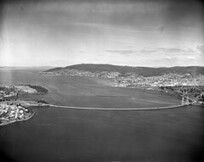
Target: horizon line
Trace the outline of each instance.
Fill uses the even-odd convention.
[[[103,63],[105,64],[101,63],[77,63],[79,64],[74,64],[63,66],[58,66],[48,65],[40,66],[42,65],[37,66],[39,65],[25,66],[0,66],[0,68],[41,68],[45,67],[44,68],[48,67],[55,68],[61,67],[63,68],[76,65],[104,65],[119,66],[134,67],[140,67],[155,68],[166,68],[181,67],[204,67],[204,66],[198,65],[192,65],[184,66],[180,65],[170,66],[137,66],[125,65],[111,64]]]

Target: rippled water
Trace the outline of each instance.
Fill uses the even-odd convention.
[[[184,162],[199,161],[203,157],[204,131],[204,111],[203,107],[195,106],[187,106],[189,107],[175,109],[152,111],[111,111],[75,110],[56,108],[34,108],[36,115],[30,120],[23,122],[14,123],[0,128],[0,161],[7,160],[25,162],[49,162],[51,161],[56,162],[60,161],[77,162],[114,162],[135,162],[140,161],[149,162],[175,162]],[[84,78],[84,80],[77,77],[71,78],[53,78],[40,76],[34,71],[14,71],[9,73],[4,71],[0,73],[0,77],[1,83],[30,83],[43,85],[50,90],[50,95],[40,97],[54,103],[67,104],[77,106],[89,105],[109,107],[118,105],[119,107],[126,106],[133,107],[157,105],[157,104],[166,105],[181,102],[173,97],[155,92],[130,89],[114,88],[105,89],[104,85],[99,85],[94,81]],[[33,98],[38,98],[38,95]]]

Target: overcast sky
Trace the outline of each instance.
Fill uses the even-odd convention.
[[[202,3],[196,0],[131,0],[111,0],[100,0],[96,1],[86,0],[55,0],[43,0],[9,1],[0,4],[0,66],[64,66],[81,63],[98,63],[135,66],[184,66],[195,65],[204,66],[204,58],[203,7]]]

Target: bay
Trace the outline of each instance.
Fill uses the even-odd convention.
[[[32,108],[36,113],[34,117],[27,121],[14,123],[0,128],[0,155],[1,161],[40,162],[38,161],[51,162],[65,161],[74,162],[117,162],[133,162],[137,161],[174,162],[180,161],[189,162],[203,158],[204,131],[203,107],[199,106],[189,106],[182,108],[165,110],[149,111],[110,111],[78,110],[46,107],[40,108],[36,107]],[[108,87],[99,83],[98,81],[90,78],[72,77],[46,77],[41,75],[35,70],[0,70],[0,84],[36,84],[41,85],[49,89],[49,94],[40,96],[24,96],[23,99],[31,100],[32,99],[43,99],[53,104],[76,106],[115,107],[141,107],[162,106],[178,104],[181,102],[173,96],[163,94],[159,92],[120,88]]]

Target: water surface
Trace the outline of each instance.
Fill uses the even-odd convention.
[[[184,108],[173,109],[152,111],[105,111],[83,110],[77,110],[43,107],[45,108],[32,108],[37,113],[33,118],[27,121],[15,123],[0,128],[0,161],[6,160],[24,162],[58,162],[62,161],[75,162],[128,162],[185,162],[202,161],[204,147],[204,111],[203,107],[195,106],[189,106]],[[47,96],[39,96],[50,102],[65,105],[81,106],[116,107],[120,107],[124,106],[129,107],[144,107],[154,105],[169,105],[181,102],[174,97],[162,94],[158,92],[119,88],[110,88],[99,84],[95,81],[87,78],[71,77],[67,78],[63,77],[43,77],[34,71],[0,71],[0,82],[6,84],[30,83],[43,85],[51,91]],[[29,96],[27,99],[39,98],[38,96],[33,97]]]

